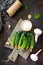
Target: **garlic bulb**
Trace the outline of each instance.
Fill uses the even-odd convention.
[[[42,50],[41,48],[40,50],[35,53],[36,54],[31,54],[30,57],[31,60],[36,61],[38,60],[38,55]]]
[[[38,38],[42,33],[42,30],[38,28],[36,28],[35,30],[34,28],[35,38],[35,42],[37,42]]]

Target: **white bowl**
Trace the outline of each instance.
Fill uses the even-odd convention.
[[[32,29],[32,25],[31,21],[27,20],[23,20],[21,23],[21,29],[24,31],[30,31]]]

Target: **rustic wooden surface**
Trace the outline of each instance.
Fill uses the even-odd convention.
[[[5,48],[4,49],[4,45],[8,37],[8,35],[9,37],[11,33],[17,23],[20,18],[25,19],[27,19],[27,16],[30,12],[32,15],[32,17],[34,12],[38,12],[42,15],[41,16],[40,20],[34,20],[33,16],[31,20],[32,22],[34,27],[37,27],[43,30],[43,0],[24,0],[26,1],[22,0],[21,0],[23,4],[23,5],[27,5],[25,4],[29,5],[29,10],[27,11],[26,12],[23,6],[19,11],[18,9],[18,11],[13,17],[6,20],[6,21],[4,19],[3,23],[5,24],[6,22],[7,20],[8,23],[9,21],[12,26],[12,27],[9,31],[7,27],[3,27],[3,28],[0,34],[0,65],[39,65],[43,65],[43,51],[37,56],[39,56],[39,60],[36,62],[31,61],[29,57],[28,60],[25,61],[24,59],[19,56],[15,63],[14,63],[11,61],[10,61],[6,64],[3,62],[2,63],[2,59],[7,59],[7,57],[11,52],[12,50]],[[39,37],[38,42],[35,46],[32,53],[33,53],[37,52],[41,47],[43,50],[43,34]],[[1,1],[2,1],[3,0],[1,0]]]

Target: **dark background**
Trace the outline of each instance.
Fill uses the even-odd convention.
[[[12,2],[11,1],[9,5],[9,2],[7,5],[6,2],[8,0],[0,0],[0,11],[2,18],[2,22],[5,26],[6,22],[10,22],[11,26],[12,26],[10,30],[8,30],[8,28],[4,26],[3,25],[2,30],[0,34],[0,65],[39,65],[43,65],[43,51],[38,55],[39,56],[39,60],[36,62],[31,61],[29,57],[27,60],[24,60],[22,57],[18,56],[18,57],[15,63],[14,63],[11,61],[10,61],[6,64],[3,62],[2,63],[3,58],[4,60],[8,58],[7,57],[11,52],[12,50],[5,48],[4,45],[8,37],[8,35],[9,37],[12,31],[16,25],[18,21],[20,18],[25,19],[29,19],[27,18],[28,14],[31,14],[33,17],[33,14],[36,12],[40,13],[41,16],[39,20],[35,20],[32,16],[31,21],[33,23],[33,27],[37,28],[37,27],[41,29],[42,29],[43,32],[43,0],[21,0],[21,1],[23,5],[17,12],[16,14],[11,17],[11,18],[7,16],[5,12],[8,7],[9,9],[10,5],[16,0],[11,0]],[[33,53],[37,52],[41,47],[42,49],[43,50],[43,34],[39,37],[38,42],[35,46],[32,53]],[[29,10],[27,12],[24,8],[25,5],[28,5],[29,6]],[[3,3],[4,1],[4,5]],[[3,10],[4,10],[4,11],[3,12]],[[9,1],[10,1],[10,0],[9,0]]]

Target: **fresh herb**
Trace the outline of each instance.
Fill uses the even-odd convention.
[[[24,7],[27,12],[29,8],[28,5],[25,5]]]
[[[40,18],[40,14],[38,13],[34,13],[34,19],[39,19]]]

